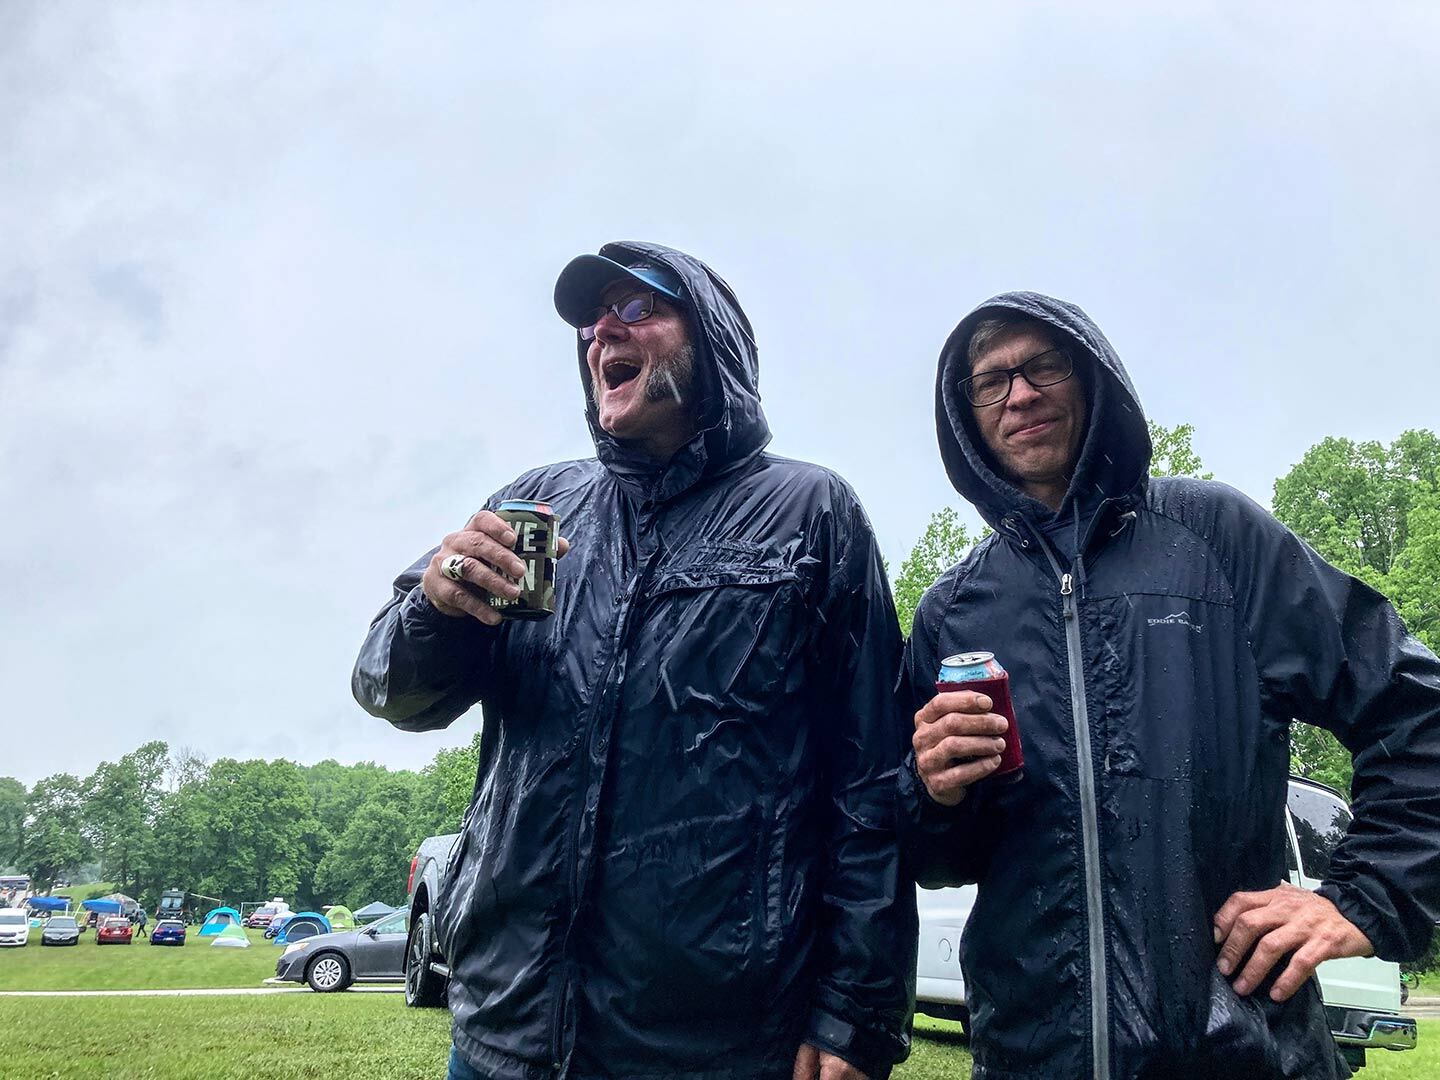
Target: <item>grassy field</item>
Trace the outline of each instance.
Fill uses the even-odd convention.
[[[0,1058],[8,1075],[65,1080],[70,1078],[244,1080],[258,1076],[280,1080],[343,1075],[363,1076],[370,1080],[441,1080],[449,1044],[449,1016],[444,1010],[407,1010],[400,995],[348,993],[336,995],[301,994],[217,999],[5,999],[6,1024],[0,1025]],[[953,1025],[920,1017],[912,1058],[894,1072],[894,1080],[967,1080],[971,1062]],[[1417,1080],[1440,1075],[1440,1020],[1421,1020],[1420,1049],[1402,1054],[1373,1054],[1361,1080]]]
[[[200,938],[198,926],[189,928],[185,947],[148,945],[148,938],[137,934],[133,944],[96,946],[94,930],[82,934],[80,944],[73,947],[41,947],[39,929],[32,929],[28,946],[0,951],[0,990],[50,990],[256,987],[273,974],[282,948],[264,939],[262,930],[245,931],[252,943],[249,949],[212,948],[213,938]]]
[[[443,1077],[449,1042],[449,1017],[444,1010],[407,1010],[400,994],[308,994],[215,998],[0,999],[0,1074],[28,1077],[199,1078],[307,1077],[346,1074],[384,1080]],[[40,947],[37,930],[27,948],[0,950],[0,990],[135,989],[256,987],[273,974],[280,949],[250,930],[251,949],[215,949],[192,928],[185,948],[151,947],[139,938],[134,945],[96,947],[92,931],[74,948]],[[912,1058],[894,1071],[894,1080],[968,1080],[971,1061],[956,1024],[918,1016]],[[1372,1053],[1361,1080],[1440,1077],[1440,1020],[1422,1020],[1419,1049],[1404,1053]]]

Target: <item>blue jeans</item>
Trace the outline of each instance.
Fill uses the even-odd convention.
[[[456,1048],[452,1047],[446,1080],[487,1080],[483,1076],[474,1070],[461,1056]]]

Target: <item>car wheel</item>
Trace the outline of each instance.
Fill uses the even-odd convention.
[[[405,996],[407,1005],[413,1007],[438,1007],[446,1004],[446,980],[430,969],[430,962],[434,953],[433,934],[433,924],[428,912],[420,912],[412,922],[408,936],[404,968],[405,980]]]
[[[306,980],[312,990],[322,993],[336,992],[344,989],[350,983],[350,966],[342,955],[332,952],[326,952],[312,960],[306,972]]]

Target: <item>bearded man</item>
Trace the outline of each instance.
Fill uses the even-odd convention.
[[[354,693],[365,708],[407,731],[445,727],[479,700],[485,715],[476,790],[441,889],[438,932],[450,965],[454,1080],[537,1080],[548,1077],[713,1080],[856,1080],[885,1077],[907,1051],[917,932],[913,890],[900,876],[892,791],[910,729],[892,697],[902,643],[877,544],[853,490],[832,471],[768,454],[753,332],[730,287],[699,260],[660,245],[625,242],[573,259],[556,283],[556,309],[578,332],[579,370],[597,456],[527,471],[396,581],[393,598],[373,623],[354,674]],[[554,617],[503,623],[488,600],[518,596],[512,530],[491,510],[512,498],[549,502],[568,538],[556,576]]]

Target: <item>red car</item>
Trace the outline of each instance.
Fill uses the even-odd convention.
[[[127,918],[116,916],[104,918],[98,926],[96,937],[96,944],[115,943],[131,944],[133,940],[133,926]]]

